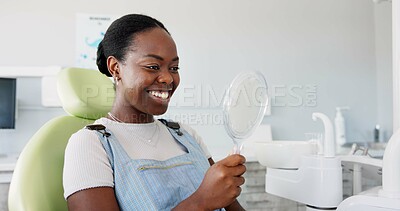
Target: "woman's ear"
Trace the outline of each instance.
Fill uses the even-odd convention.
[[[109,71],[113,78],[118,78],[116,79],[120,78],[120,72],[118,60],[113,56],[109,56],[107,59],[107,66]]]

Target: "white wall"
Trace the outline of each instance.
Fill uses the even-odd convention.
[[[375,42],[376,62],[377,84],[378,120],[377,122],[382,128],[381,140],[388,140],[393,132],[392,130],[393,126],[393,118],[391,118],[393,115],[393,102],[392,95],[393,97],[392,78],[392,23],[391,19],[392,15],[391,4],[386,2],[379,4],[374,7],[375,21]]]
[[[80,1],[76,0],[64,1],[39,0],[33,1],[0,1],[0,24],[2,28],[0,38],[0,65],[39,66],[57,65],[74,66],[75,13],[85,13],[115,15],[122,15],[128,13],[144,13],[159,19],[165,24],[176,41],[181,59],[181,83],[180,92],[175,96],[174,103],[178,105],[170,109],[169,115],[175,117],[190,116],[189,123],[195,123],[207,115],[215,119],[193,125],[204,138],[213,154],[219,157],[227,154],[232,145],[219,119],[221,115],[220,109],[216,104],[209,105],[204,98],[215,97],[217,103],[221,101],[224,89],[238,72],[249,70],[262,71],[267,79],[273,100],[272,115],[265,118],[264,122],[272,125],[274,139],[304,139],[304,132],[322,131],[321,124],[311,121],[311,113],[316,111],[323,112],[333,118],[336,106],[350,106],[351,110],[345,113],[348,125],[348,140],[353,141],[372,141],[372,128],[378,123],[387,128],[391,118],[390,99],[382,96],[390,90],[386,81],[391,75],[386,60],[382,63],[376,59],[386,58],[389,42],[385,40],[388,35],[384,33],[375,36],[375,30],[382,28],[377,22],[390,21],[390,7],[375,4],[368,0],[256,0],[248,2],[236,0],[205,1],[187,1],[183,0],[161,1],[116,0],[112,1]],[[315,87],[317,92],[310,91],[309,87]],[[17,135],[6,135],[9,140]],[[317,96],[315,101],[309,96]],[[213,94],[207,94],[210,88]],[[27,140],[16,140],[23,143]]]

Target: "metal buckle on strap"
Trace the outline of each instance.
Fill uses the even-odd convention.
[[[180,130],[180,126],[179,124],[175,122],[171,122],[164,119],[159,119],[159,122],[160,120],[163,124],[172,129],[178,134],[176,135],[182,136],[183,134]]]
[[[105,129],[107,128],[103,125],[101,124],[92,124],[94,125],[89,125],[85,126],[85,129],[91,130],[95,130],[101,133],[102,134],[104,135],[102,136],[109,137],[111,134],[107,132],[106,131]]]

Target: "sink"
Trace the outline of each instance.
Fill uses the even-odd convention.
[[[258,142],[254,142],[254,147],[257,158],[261,165],[263,165],[269,168],[286,169],[298,169],[300,165],[300,157],[304,155],[317,155],[317,142],[304,141],[284,140],[275,140],[277,141]]]

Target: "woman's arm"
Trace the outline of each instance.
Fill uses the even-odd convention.
[[[71,211],[84,211],[90,210],[113,211],[119,211],[119,207],[116,199],[114,189],[110,187],[100,187],[96,188],[92,188],[76,192],[67,198],[68,210]]]
[[[245,159],[242,155],[234,154],[236,155],[231,155],[224,159],[214,164],[214,162],[210,157],[209,161],[211,165],[198,189],[189,197],[176,206],[173,210],[205,210],[203,211],[214,210],[220,208],[225,207],[229,210],[244,210],[236,200],[236,199],[240,194],[241,190],[240,185],[244,184],[244,179],[241,175],[247,170],[243,164],[245,163]]]

